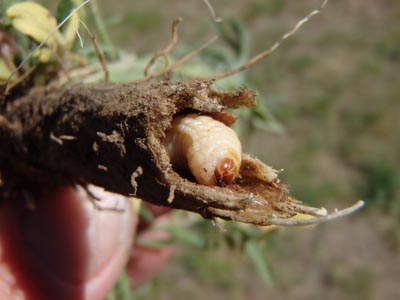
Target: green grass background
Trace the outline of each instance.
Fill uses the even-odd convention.
[[[330,208],[347,206],[361,198],[367,201],[367,208],[353,216],[314,228],[281,230],[276,234],[262,238],[264,254],[273,283],[267,286],[240,247],[229,247],[229,243],[198,248],[176,243],[176,254],[155,280],[136,292],[135,299],[324,299],[400,299],[400,289],[398,283],[400,276],[400,120],[400,2],[388,0],[331,0],[321,15],[314,18],[267,59],[246,72],[246,82],[258,90],[263,101],[259,104],[261,109],[268,109],[283,130],[263,130],[255,128],[243,138],[245,150],[278,169],[285,169],[280,178],[290,183],[293,194],[306,203]],[[209,12],[202,0],[186,0],[98,1],[114,45],[140,56],[164,47],[169,40],[171,20],[180,16],[186,20],[179,28],[181,45],[199,45],[216,32]],[[299,20],[321,2],[312,0],[291,1],[287,0],[222,0],[211,1],[218,16],[225,20],[233,16],[242,22],[250,34],[250,53],[256,53],[268,47]],[[219,241],[233,232],[221,233],[211,227],[203,238],[210,241]]]
[[[269,58],[247,72],[248,81],[255,86],[265,100],[260,106],[266,105],[285,130],[279,133],[269,131],[255,130],[246,139],[245,149],[275,167],[285,169],[281,177],[290,184],[294,195],[311,205],[323,205],[330,208],[348,205],[361,197],[367,201],[367,208],[356,215],[312,229],[286,229],[266,239],[265,256],[271,269],[275,285],[267,287],[241,250],[225,247],[211,247],[207,250],[197,250],[177,244],[177,254],[155,280],[136,295],[138,299],[392,299],[400,297],[398,282],[400,275],[400,200],[399,196],[400,126],[400,63],[400,2],[363,0],[345,1],[330,1],[322,14],[311,21]],[[185,20],[180,29],[180,42],[197,44],[215,32],[208,11],[202,1],[149,1],[127,1],[119,6],[112,6],[105,1],[99,2],[106,18],[110,16],[112,38],[116,44],[140,55],[163,47],[169,38],[170,21],[181,15]],[[234,15],[243,22],[251,35],[251,52],[255,53],[269,46],[308,12],[318,5],[318,1],[251,0],[247,1],[212,1],[217,14],[224,20]]]

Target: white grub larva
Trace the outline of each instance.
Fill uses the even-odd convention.
[[[242,153],[241,144],[234,130],[222,123],[208,116],[193,114],[189,114],[175,117],[171,129],[167,132],[166,139],[166,147],[170,156],[171,162],[175,169],[189,169],[191,173],[199,184],[225,186],[229,184],[238,176],[241,162],[241,157]]]

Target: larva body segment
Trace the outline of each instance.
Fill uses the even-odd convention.
[[[189,169],[199,184],[225,186],[232,182],[238,175],[241,162],[241,144],[234,130],[222,123],[208,116],[193,114],[189,114],[176,117],[173,122],[171,129],[167,132],[166,141],[166,146],[170,156],[172,165],[177,169]]]

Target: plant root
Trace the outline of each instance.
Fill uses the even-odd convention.
[[[159,83],[123,84],[110,83],[90,84],[81,84],[48,93],[42,89],[33,90],[28,95],[18,98],[6,98],[6,107],[0,110],[0,172],[1,176],[0,199],[15,192],[29,193],[34,196],[56,186],[80,184],[84,187],[93,184],[100,186],[109,191],[129,196],[133,194],[144,200],[156,204],[196,212],[209,219],[220,218],[259,225],[303,225],[331,220],[349,214],[360,208],[363,203],[359,202],[347,209],[330,213],[321,208],[311,208],[290,196],[288,185],[279,181],[275,170],[249,155],[242,155],[246,166],[239,171],[239,178],[225,187],[200,185],[174,171],[165,144],[165,132],[170,128],[175,115],[185,113],[222,114],[222,118],[226,119],[225,109],[255,105],[255,93],[245,88],[232,92],[216,91],[212,89],[213,81],[198,81],[184,82],[164,81]],[[296,220],[291,218],[299,213],[315,216],[310,220]]]

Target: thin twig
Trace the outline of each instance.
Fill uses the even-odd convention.
[[[96,37],[96,35],[90,31],[88,27],[83,21],[84,20],[79,19],[79,21],[86,30],[87,31],[92,42],[99,60],[103,70],[104,74],[104,81],[107,82],[109,81],[109,71],[106,64],[104,53],[99,46]]]
[[[207,0],[203,0],[204,4],[205,3],[209,10],[214,21],[215,22],[217,23],[222,21],[223,20],[219,17],[217,17],[214,9],[210,2]]]
[[[299,21],[291,30],[287,32],[277,41],[268,49],[256,55],[251,58],[244,64],[236,68],[204,78],[196,78],[205,80],[210,79],[220,79],[228,77],[245,70],[251,67],[263,59],[267,57],[279,47],[282,43],[284,41],[290,37],[294,34],[306,23],[314,16],[320,13],[326,5],[329,0],[324,0],[320,7],[316,9],[311,12],[304,18]]]
[[[79,68],[69,71],[70,77],[76,80],[76,79],[80,80],[94,73],[98,72],[101,68],[99,65],[90,65],[88,66]],[[50,91],[51,90],[55,88],[60,87],[70,80],[65,76],[63,77],[60,76],[48,84],[47,87]]]
[[[157,51],[154,53],[151,59],[146,66],[144,70],[144,75],[147,76],[149,72],[149,70],[154,64],[159,57],[163,57],[165,61],[165,67],[168,67],[169,64],[168,57],[169,54],[175,46],[177,44],[178,40],[177,25],[183,21],[183,19],[179,17],[179,18],[175,19],[172,24],[171,33],[172,37],[170,42],[165,49]]]
[[[18,79],[11,84],[9,83],[11,82],[7,81],[6,86],[4,91],[4,95],[8,95],[10,91],[20,84],[22,82],[32,74],[35,69],[39,66],[40,62],[40,60],[38,60],[34,65],[19,77],[18,78]]]
[[[60,67],[61,70],[65,75],[68,79],[69,81],[71,78],[69,74],[68,68],[64,65],[63,60],[58,54],[59,53],[54,53],[54,58],[55,56],[56,61]]]
[[[134,81],[134,83],[140,83],[148,81],[154,78],[170,72],[191,59],[198,55],[199,53],[210,45],[217,40],[218,36],[214,36],[214,37],[200,47],[194,50],[178,60],[174,63],[156,72],[150,74],[141,79]]]

